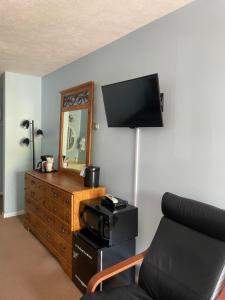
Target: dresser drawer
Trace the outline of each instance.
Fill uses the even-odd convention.
[[[26,216],[25,215],[26,219],[26,220],[28,227],[29,228],[36,233],[40,232],[41,228],[41,223],[39,219],[34,215],[32,211],[28,210],[27,209]]]
[[[71,279],[72,277],[72,266],[71,261],[68,256],[67,260],[66,258],[65,258],[60,254],[58,249],[60,248],[62,253],[65,252],[63,245],[60,246],[60,243],[57,244],[55,240],[54,235],[51,231],[44,229],[44,226],[42,222],[30,212],[27,212],[26,217],[26,224],[27,226],[40,241],[48,248],[53,255],[54,255],[61,265],[64,271],[68,274]],[[72,257],[72,252],[71,255]]]
[[[72,235],[70,227],[64,222],[63,223],[60,219],[56,218],[55,219],[55,231],[64,239],[71,244],[72,242]]]
[[[51,244],[55,249],[57,245],[54,232],[49,228],[43,228],[42,234],[43,238],[47,241],[47,245],[49,242],[50,246]]]
[[[61,255],[70,263],[72,263],[72,245],[67,243],[64,239],[57,235],[54,236],[55,240],[56,248],[57,252]]]
[[[55,219],[54,215],[49,212],[43,208],[41,212],[41,216],[40,216],[43,222],[47,225],[51,227],[51,229],[54,229],[55,225]]]
[[[28,175],[28,177],[26,174],[25,179],[25,185],[26,189],[36,191],[37,189],[37,192],[40,187],[41,181],[33,177]]]
[[[51,210],[53,214],[61,219],[65,222],[70,226],[71,226],[71,211],[70,209],[66,207],[61,205],[55,201],[52,200],[51,203]]]
[[[72,245],[68,243],[50,228],[40,221],[36,221],[35,224],[37,224],[36,229],[37,230],[35,230],[38,235],[42,237],[42,240],[45,245],[52,250],[55,249],[55,255],[60,254],[64,259],[68,261],[68,263],[71,263],[72,259]]]
[[[56,250],[56,253],[58,253],[63,256],[66,260],[70,261],[71,258],[72,260],[72,248],[71,244],[68,243],[62,238],[58,235],[48,226],[33,213],[34,212],[29,210],[26,214],[26,220],[28,223],[31,230],[32,231],[40,237],[42,241],[46,246]]]
[[[25,197],[28,198],[35,200],[36,200],[37,194],[36,189],[32,188],[33,189],[29,188],[25,188]],[[38,199],[37,200],[38,202]]]
[[[56,245],[55,235],[54,231],[41,220],[39,220],[40,224],[38,231],[38,233],[41,238],[42,242],[44,242],[47,247],[50,245],[55,248],[57,244]]]
[[[36,216],[37,216],[41,217],[42,213],[42,210],[40,206],[28,198],[26,201],[26,209],[30,211]]]
[[[47,195],[45,195],[42,200],[42,206],[46,209],[50,211],[52,211],[53,206],[52,205],[52,201],[49,199]]]
[[[72,278],[72,260],[70,261],[66,260],[64,257],[57,252],[56,253],[56,249],[50,246],[49,248],[48,246],[49,249],[53,254],[59,262],[64,271],[65,271],[70,278]]]
[[[47,226],[53,230],[55,229],[55,216],[43,206],[42,207],[36,204],[35,202],[31,201],[28,199],[26,202],[26,207],[30,210],[41,219],[41,220],[44,224],[43,225]]]
[[[29,175],[25,174],[25,182],[27,186],[27,187],[31,188],[29,187],[35,188],[37,184],[37,183],[39,180]]]
[[[72,263],[67,260],[61,255],[56,251],[56,249],[49,244],[44,240],[41,242],[46,245],[49,250],[55,257],[58,261],[63,269],[70,278],[72,278]]]
[[[56,188],[48,186],[48,193],[49,199],[50,199],[54,202],[56,202],[60,204],[69,209],[71,209],[72,195],[72,194],[65,192]]]
[[[40,203],[42,202],[45,197],[47,188],[47,185],[41,181],[39,179],[37,182],[36,180],[36,184],[35,193],[36,193],[34,197],[35,201],[39,202]]]
[[[33,199],[31,200],[37,201],[35,202],[41,203],[43,196],[44,191],[44,186],[45,186],[41,181],[31,177],[32,176],[27,176],[29,177],[25,177],[25,196],[26,198],[28,197]]]

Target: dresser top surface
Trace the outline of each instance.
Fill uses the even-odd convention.
[[[46,173],[42,173],[35,171],[27,171],[26,174],[30,175],[36,178],[54,186],[58,188],[66,191],[70,193],[80,192],[78,191],[91,189],[93,188],[85,187],[81,179],[73,175],[61,172]],[[99,188],[95,188],[95,189],[102,188],[104,187],[97,187]]]

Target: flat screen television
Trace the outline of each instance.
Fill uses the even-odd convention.
[[[108,127],[128,127],[132,128],[143,127],[163,127],[161,99],[159,84],[158,73],[146,76],[103,86],[102,85],[102,90],[105,109]]]

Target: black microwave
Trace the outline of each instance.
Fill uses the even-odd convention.
[[[89,239],[91,236],[101,242],[106,247],[112,246],[118,244],[123,241],[131,239],[138,235],[138,208],[128,204],[126,207],[113,211],[109,209],[101,204],[101,197],[96,199],[81,201],[79,214],[80,216],[80,221],[82,229],[82,233],[88,235]]]

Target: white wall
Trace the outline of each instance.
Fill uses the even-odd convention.
[[[98,50],[83,58],[43,78],[43,102],[42,116],[43,126],[49,137],[48,141],[43,143],[43,152],[55,154],[56,159],[58,154],[59,118],[60,102],[59,91],[90,80],[95,80],[95,93],[94,120],[100,123],[100,130],[95,132],[93,138],[93,162],[101,167],[101,183],[106,185],[109,192],[132,202],[134,155],[134,144],[135,140],[134,131],[127,129],[111,128],[107,127],[101,90],[102,85],[158,72],[160,80],[161,90],[165,95],[164,128],[149,128],[141,129],[140,165],[138,194],[139,202],[139,228],[138,251],[146,247],[150,242],[158,225],[161,216],[160,203],[162,195],[167,191],[176,193],[225,208],[225,186],[224,182],[225,172],[225,120],[224,116],[225,106],[225,62],[224,58],[225,48],[225,0],[197,0],[191,4],[134,32],[107,46]]]
[[[3,73],[0,77],[0,194],[2,194],[3,190],[3,128],[4,124],[3,119],[3,106],[4,88],[4,76]]]
[[[7,72],[5,74],[5,137],[4,146],[5,158],[4,162],[5,166],[4,179],[4,214],[7,214],[22,210],[24,209],[24,171],[32,169],[32,148],[21,147],[20,142],[23,137],[29,137],[29,131],[20,126],[22,120],[26,119],[35,120],[35,127],[41,127],[41,78],[39,77],[18,74]],[[37,159],[40,155],[41,142],[36,139],[36,147]]]

